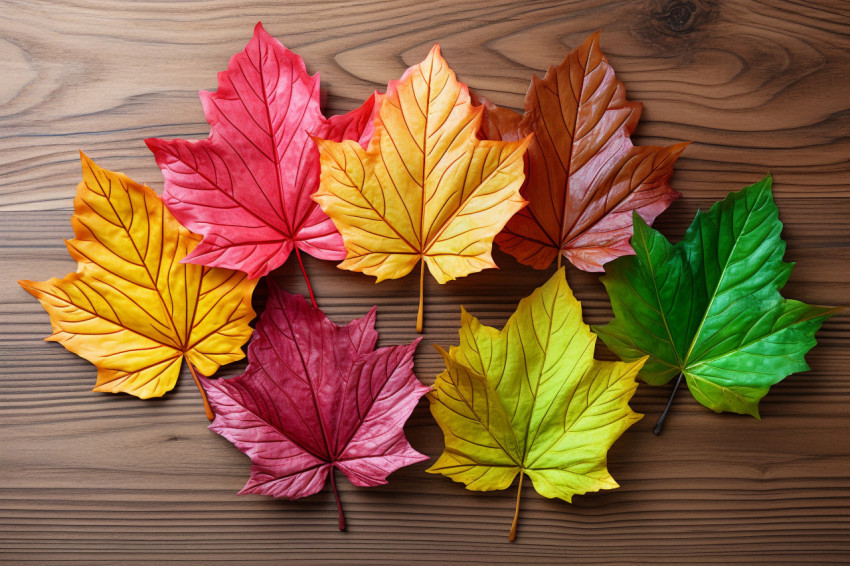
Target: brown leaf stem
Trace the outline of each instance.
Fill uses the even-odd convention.
[[[509,535],[509,541],[514,542],[516,535],[519,512],[520,508],[521,492],[524,474],[521,470],[520,472],[519,484],[518,486],[515,512],[511,528]]]
[[[656,425],[653,431],[654,435],[659,435],[663,426],[663,424],[671,408],[673,401],[683,379],[683,374],[681,371],[674,386],[674,387],[667,404]]]
[[[331,465],[330,474],[330,481],[332,489],[338,509],[339,517],[339,530],[344,531],[346,527],[345,520],[338,492],[336,487],[335,480],[335,467]]]
[[[192,364],[186,358],[186,363],[195,382],[200,392],[203,401],[206,414],[209,421],[214,421],[215,415],[209,403],[208,397]]]
[[[317,302],[316,302],[311,284],[303,263],[301,255],[299,250],[296,245],[295,251],[299,264],[307,286],[312,304],[316,308],[318,308]]]

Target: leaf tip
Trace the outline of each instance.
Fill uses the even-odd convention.
[[[633,366],[635,370],[635,377],[642,368],[649,359],[651,357],[647,354],[631,362],[627,362]]]
[[[462,304],[461,307],[461,323],[462,327],[466,326],[475,320],[475,317],[471,314],[469,312]]]
[[[146,146],[150,151],[155,153],[155,148],[158,144],[157,143],[157,138],[151,137],[150,137],[143,140]]]
[[[450,354],[443,348],[439,345],[435,344],[433,345],[436,350],[441,356],[446,364],[448,365],[448,364],[451,359]]]
[[[746,414],[752,417],[761,422],[762,418],[759,412],[759,398],[749,403],[745,403],[743,407],[743,411],[740,411],[741,414]],[[719,412],[723,412],[723,410],[718,411],[715,408],[715,411]]]
[[[520,139],[519,152],[522,154],[524,154],[533,140],[535,135],[534,132],[529,132],[521,141]],[[481,108],[484,109],[483,105]]]
[[[676,143],[670,146],[671,152],[675,154],[677,158],[690,144],[696,143],[692,140],[688,140],[690,141],[685,141]]]
[[[573,51],[577,51],[581,49],[585,49],[589,51],[600,50],[599,44],[600,44],[601,33],[601,29],[597,29],[597,30],[590,34],[584,42],[578,47]]]
[[[261,21],[258,21],[255,25],[253,31],[252,39],[263,41],[269,41],[276,42],[283,46],[278,40],[277,40],[266,30]]]
[[[649,230],[651,230],[650,226],[637,210],[632,210],[632,228],[633,238],[639,236],[645,239]]]
[[[93,161],[84,151],[80,149],[79,151],[82,168],[84,176],[87,171],[93,171],[97,166]]]

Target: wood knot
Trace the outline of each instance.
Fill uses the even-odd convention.
[[[633,30],[634,34],[646,42],[652,44],[659,44],[663,47],[670,47],[671,42],[681,47],[683,38],[694,39],[702,34],[697,32],[716,19],[719,11],[719,0],[652,0],[642,14],[635,19],[636,26]]]
[[[659,20],[672,32],[679,33],[687,32],[691,28],[694,21],[697,10],[694,1],[685,1],[674,0],[667,2],[663,2],[659,16]]]

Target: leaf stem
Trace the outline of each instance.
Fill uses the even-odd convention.
[[[336,487],[335,480],[335,466],[331,466],[330,474],[330,481],[332,489],[338,509],[339,517],[339,530],[344,531],[346,527],[345,520],[338,492]]]
[[[659,435],[663,426],[665,420],[671,408],[673,401],[678,390],[680,386],[684,376],[681,371],[674,386],[674,387],[667,404],[656,425],[653,431],[654,435]]]
[[[297,246],[295,246],[295,252],[303,275],[307,286],[312,303],[315,308],[318,308],[317,302],[316,302],[311,284],[304,266],[300,252]]]
[[[510,542],[514,542],[516,535],[519,512],[520,508],[521,492],[524,474],[521,470],[520,473],[519,484],[518,486],[516,502],[515,512],[510,532],[508,537]]]
[[[195,383],[199,390],[203,401],[206,415],[209,421],[214,421],[215,415],[209,403],[208,397],[205,390],[202,385],[194,367],[188,359],[186,359],[186,363],[195,382]]]
[[[419,299],[419,303],[416,327],[417,333],[422,333],[423,329],[424,309],[424,272],[425,268],[424,263],[424,257],[420,264],[420,278]]]

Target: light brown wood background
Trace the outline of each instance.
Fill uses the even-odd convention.
[[[80,175],[77,149],[83,149],[99,163],[162,190],[161,174],[142,141],[146,136],[202,138],[209,132],[195,91],[214,87],[230,56],[244,47],[257,20],[322,74],[329,113],[344,112],[423,57],[437,40],[461,80],[498,103],[519,108],[532,72],[541,73],[597,28],[603,30],[601,44],[633,99],[646,103],[637,142],[666,144],[694,139],[678,163],[672,185],[684,194],[656,223],[673,240],[680,238],[696,210],[771,172],[788,243],[787,260],[798,262],[785,296],[822,304],[847,304],[850,269],[850,5],[844,0],[599,0],[510,2],[504,0],[374,1],[254,1],[0,0],[0,464],[0,563],[262,563],[354,560],[369,564],[425,563],[838,563],[850,557],[850,314],[826,322],[808,359],[812,369],[778,384],[762,403],[763,422],[737,415],[715,415],[682,391],[662,437],[650,433],[670,389],[641,386],[632,405],[648,416],[625,434],[610,453],[610,467],[622,488],[576,498],[574,505],[543,499],[526,486],[516,544],[506,542],[516,491],[473,493],[445,478],[424,473],[427,463],[399,470],[383,488],[362,489],[340,482],[350,531],[339,533],[332,495],[327,491],[296,502],[236,494],[248,476],[249,460],[208,429],[197,392],[187,374],[164,400],[92,393],[95,369],[57,345],[40,341],[51,331],[46,313],[14,280],[62,276],[76,267],[65,252],[73,194]],[[417,375],[431,384],[441,364],[431,345],[455,343],[461,303],[489,324],[502,325],[518,300],[549,277],[496,253],[501,268],[442,285],[427,283],[426,335],[416,359]],[[308,258],[320,304],[335,321],[346,322],[377,303],[381,345],[414,339],[417,278],[373,284],[373,279]],[[599,277],[572,269],[567,274],[589,322],[602,323],[612,316]],[[422,402],[406,426],[413,446],[433,458],[442,450],[442,435]],[[286,289],[303,292],[301,275],[291,261],[276,275]]]

